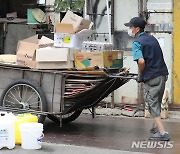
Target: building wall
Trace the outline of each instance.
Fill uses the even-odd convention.
[[[132,52],[131,50],[132,46],[133,39],[132,38],[128,36],[127,32],[128,28],[124,26],[124,23],[127,23],[133,17],[138,16],[139,9],[138,4],[138,0],[115,0],[115,4],[114,13],[115,11],[114,18],[114,22],[115,20],[114,26],[115,30],[114,37],[114,45],[116,49],[124,50],[125,51],[124,56],[124,66],[128,68],[130,68],[130,72],[135,73],[139,72],[138,71],[137,65],[136,62],[133,61]],[[115,103],[120,103],[122,102],[122,98],[126,97],[125,102],[128,101],[127,103],[136,103],[135,101],[138,97],[138,85],[136,81],[134,80],[130,80],[130,81],[115,91]],[[106,100],[107,101],[111,101],[109,96]]]
[[[173,42],[173,34],[172,30],[173,26],[173,1],[171,0],[148,0],[147,5],[147,11],[152,13],[149,14],[148,22],[153,25],[155,25],[154,31],[157,31],[153,33],[150,34],[154,35],[157,38],[161,46],[163,52],[164,58],[168,68],[169,73],[168,80],[166,84],[166,89],[168,90],[169,94],[169,102],[172,103],[173,101],[173,58],[173,45],[172,40]],[[162,12],[164,13],[159,13]]]
[[[130,68],[130,72],[135,73],[139,72],[136,64],[133,60],[131,49],[133,39],[128,36],[127,34],[127,30],[128,28],[124,26],[124,23],[127,23],[133,17],[138,16],[138,11],[139,13],[138,6],[138,0],[124,0],[118,1],[120,0],[115,0],[115,13],[114,18],[115,24],[114,22],[115,30],[114,43],[116,48],[124,50],[125,52],[124,66],[128,68]],[[115,101],[116,103],[120,103],[122,102],[122,98],[124,97],[128,98],[128,102],[127,103],[135,103],[137,102],[133,102],[138,98],[138,85],[136,81],[134,80],[130,80],[129,82],[115,91]],[[126,101],[124,102],[125,104],[126,102]]]
[[[180,1],[178,0],[174,0],[174,31],[177,33],[174,33],[174,60],[173,58],[174,62],[174,75],[173,80],[174,78],[174,85],[173,83],[174,89],[174,104],[175,104],[179,105],[180,103],[180,93],[179,95],[180,89],[180,68],[179,70],[180,62],[180,51],[179,53],[180,49],[180,27],[179,29],[180,21]]]
[[[115,23],[115,30],[118,31],[126,31],[127,29],[128,28],[124,26],[124,23],[126,23],[133,17],[138,16],[138,12],[139,12],[138,8],[139,8],[138,4],[138,0],[115,0],[115,19],[114,17]]]

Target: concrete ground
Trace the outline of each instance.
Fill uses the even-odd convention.
[[[134,152],[118,150],[106,149],[97,148],[93,147],[87,147],[71,145],[59,144],[52,143],[48,143],[44,142],[42,148],[39,150],[27,150],[23,149],[19,146],[16,146],[15,149],[11,150],[4,149],[0,151],[1,154],[31,154],[29,153],[38,154],[44,154],[48,153],[53,154],[145,154],[141,152]]]
[[[42,149],[38,150],[23,150],[20,146],[16,146],[14,150],[8,150],[4,148],[0,150],[0,154],[24,154],[33,152],[33,154],[49,153],[56,154],[119,154],[133,154],[137,153],[142,154],[148,153],[165,154],[179,154],[180,148],[180,123],[179,119],[173,118],[167,120],[163,120],[165,126],[171,137],[171,142],[161,143],[161,147],[156,145],[155,147],[148,148],[144,144],[148,142],[148,138],[150,134],[148,129],[151,127],[152,121],[151,119],[139,118],[131,117],[131,118],[119,116],[98,116],[94,119],[88,114],[82,114],[78,119],[71,123],[60,128],[57,124],[47,119],[44,126],[44,133],[45,135],[42,146]],[[141,142],[143,145],[140,147],[132,147],[132,142]],[[174,147],[167,146],[169,143]]]

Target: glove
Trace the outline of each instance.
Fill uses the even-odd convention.
[[[136,79],[137,82],[139,83],[143,82],[142,76],[140,75],[138,75]]]

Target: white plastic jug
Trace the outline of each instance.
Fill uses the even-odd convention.
[[[0,112],[0,149],[4,148],[5,147],[9,149],[13,149],[15,146],[15,116],[11,113],[4,112]]]
[[[44,138],[43,129],[43,124],[39,123],[29,122],[28,123],[24,123],[20,125],[21,139],[21,147],[24,149],[41,149],[42,142],[43,136]]]

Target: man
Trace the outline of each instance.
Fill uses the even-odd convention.
[[[170,140],[169,134],[165,130],[160,117],[162,99],[165,87],[165,84],[167,80],[168,72],[167,67],[164,60],[162,51],[160,46],[156,38],[152,36],[145,33],[144,29],[146,25],[146,21],[143,19],[139,17],[135,17],[131,19],[129,23],[123,24],[128,27],[129,27],[128,33],[130,36],[135,38],[135,40],[132,45],[133,57],[134,61],[137,61],[138,66],[139,70],[139,75],[137,80],[140,84],[140,82],[144,82],[144,98],[146,103],[148,103],[149,107],[149,111],[154,120],[154,124],[150,131],[152,133],[149,139],[150,140],[166,141]]]

